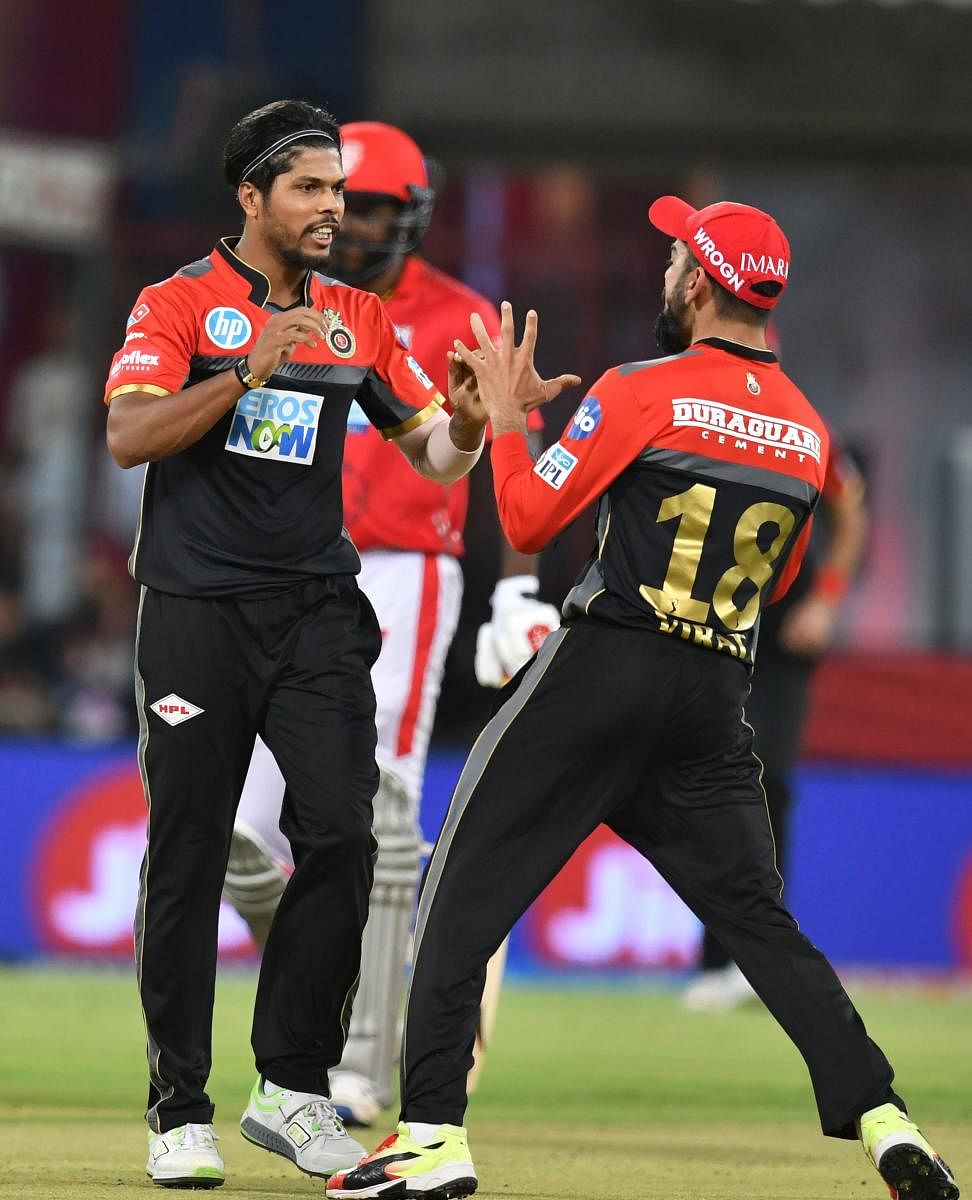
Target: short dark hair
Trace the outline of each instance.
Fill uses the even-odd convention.
[[[244,116],[231,130],[224,147],[223,160],[224,177],[234,192],[244,180],[250,182],[264,195],[268,194],[276,177],[288,170],[297,152],[306,146],[323,144],[317,133],[324,135],[340,150],[341,142],[339,127],[334,117],[325,109],[302,100],[279,100],[268,104]],[[283,137],[306,130],[314,132],[290,142],[260,163],[261,156]]]
[[[716,280],[706,273],[713,284],[716,310],[720,316],[727,319],[740,320],[764,328],[769,319],[771,310],[758,307],[741,298],[734,295]],[[768,280],[752,284],[754,291],[769,298],[777,296],[784,286],[777,281]],[[688,250],[686,272],[699,268],[704,270],[699,260]]]

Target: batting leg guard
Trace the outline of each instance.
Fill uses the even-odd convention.
[[[383,1108],[394,1100],[393,1077],[399,1053],[405,970],[410,948],[410,931],[420,871],[421,839],[417,821],[417,811],[398,778],[382,766],[378,791],[374,803],[374,831],[378,848],[368,921],[363,935],[360,981],[353,1007],[349,1035],[339,1069],[365,1076],[373,1085]]]
[[[265,946],[274,914],[289,877],[287,871],[278,863],[257,833],[244,824],[237,823],[233,829],[223,894],[247,924],[254,940],[261,949]]]

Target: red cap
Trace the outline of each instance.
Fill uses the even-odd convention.
[[[709,276],[732,294],[759,308],[769,309],[774,307],[787,284],[790,261],[790,248],[786,236],[772,217],[758,208],[731,202],[719,202],[697,210],[678,197],[670,195],[657,199],[648,210],[649,221],[660,231],[684,242]],[[772,281],[783,285],[775,296],[766,296],[753,290],[753,284]]]
[[[347,178],[346,191],[390,195],[403,202],[408,202],[411,197],[409,186],[428,188],[428,176],[424,158],[418,146],[407,134],[393,126],[378,122],[352,122],[341,127],[342,143],[342,162]]]

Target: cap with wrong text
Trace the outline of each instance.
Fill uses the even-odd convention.
[[[392,196],[406,204],[411,197],[410,187],[428,188],[428,173],[422,152],[412,138],[396,127],[384,123],[361,121],[341,126],[342,144],[342,161],[347,179],[346,190]]]
[[[649,221],[661,232],[687,243],[689,249],[709,276],[732,294],[756,307],[769,310],[774,307],[787,285],[790,262],[790,247],[787,238],[772,216],[750,205],[724,201],[697,210],[677,196],[669,195],[657,199],[648,210]],[[759,284],[776,283],[780,287],[765,289],[775,294],[762,294]]]

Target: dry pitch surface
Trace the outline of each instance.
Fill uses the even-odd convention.
[[[483,1198],[597,1197],[609,1200],[885,1200],[886,1191],[857,1145],[820,1138],[802,1061],[766,1013],[756,1006],[721,1016],[693,1016],[680,1011],[675,992],[518,985],[504,993],[494,1050],[468,1118]],[[142,1027],[132,979],[125,972],[4,969],[0,977],[0,1197],[22,1200],[93,1200],[176,1195],[153,1187],[143,1174],[145,1153]],[[850,987],[872,1035],[887,1051],[915,1115],[972,1196],[972,991],[960,988],[890,990]],[[218,985],[211,1091],[228,1179],[216,1196],[244,1195],[251,1200],[323,1196],[322,1185],[242,1141],[235,1126],[252,1080],[247,1031],[255,979],[247,973],[226,973]],[[369,1147],[393,1127],[393,1114],[363,1139]]]

